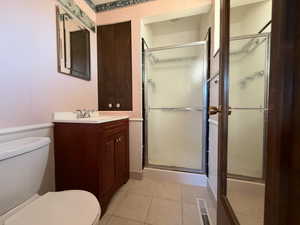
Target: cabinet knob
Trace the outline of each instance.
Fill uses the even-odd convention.
[[[112,104],[110,102],[108,105],[109,108],[112,108]]]
[[[122,107],[121,106],[120,103],[117,103],[116,106],[118,108]]]

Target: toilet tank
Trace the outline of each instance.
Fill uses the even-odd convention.
[[[41,187],[46,173],[46,169],[48,161],[50,139],[45,137],[31,137],[3,143],[0,143],[0,215],[2,215],[29,199],[39,192],[40,188]]]

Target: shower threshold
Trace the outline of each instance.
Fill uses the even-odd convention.
[[[149,164],[145,166],[148,168],[158,169],[172,171],[182,172],[198,174],[205,174],[205,171],[201,170],[187,168],[181,167],[171,166],[157,165]]]

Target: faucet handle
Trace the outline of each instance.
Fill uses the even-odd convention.
[[[77,120],[78,119],[82,117],[82,110],[77,110],[74,112],[76,115]]]
[[[92,113],[96,112],[98,110],[93,109],[91,110],[83,109],[79,109],[81,110],[77,110],[75,111],[77,119],[82,118],[90,118]]]
[[[98,112],[99,111],[95,109],[91,109],[93,110],[90,110],[90,116],[93,116],[91,115]]]

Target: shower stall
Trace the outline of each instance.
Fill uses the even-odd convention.
[[[264,178],[264,171],[266,155],[265,150],[265,145],[268,117],[269,69],[270,33],[262,33],[260,34],[240,36],[231,38],[230,47],[229,104],[231,108],[231,115],[229,116],[228,145],[228,176],[230,177],[244,180],[259,181],[263,182]]]
[[[205,126],[207,108],[206,95],[207,57],[207,41],[200,41],[186,44],[146,49],[144,53],[144,82],[145,142],[145,163],[147,167],[190,172],[205,172]]]

